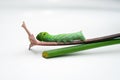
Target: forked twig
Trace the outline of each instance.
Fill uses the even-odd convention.
[[[25,23],[24,20],[22,26],[28,35],[29,40],[30,42],[29,49],[30,51],[30,48],[36,45],[47,46],[53,46],[64,45],[68,45],[81,44],[93,43],[103,41],[109,40],[120,37],[120,33],[110,35],[96,38],[91,39],[87,39],[84,41],[76,40],[72,42],[65,42],[67,43],[59,42],[60,43],[56,42],[43,42],[36,40],[33,34],[31,34],[31,33],[27,28]]]

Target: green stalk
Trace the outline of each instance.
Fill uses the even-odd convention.
[[[116,44],[120,44],[120,38],[118,39],[114,39],[106,41],[99,42],[86,44],[82,44],[74,46],[62,48],[52,50],[44,51],[42,54],[42,55],[44,58],[48,58],[60,56],[71,53],[79,51],[91,49],[99,47],[107,46]]]

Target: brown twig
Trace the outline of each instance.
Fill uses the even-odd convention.
[[[22,26],[27,33],[30,41],[29,49],[33,46],[37,45],[44,46],[54,46],[65,45],[69,45],[82,44],[92,43],[97,42],[109,40],[120,37],[120,33],[115,34],[101,37],[89,39],[87,39],[84,41],[76,40],[72,42],[62,43],[64,42],[58,42],[60,43],[56,42],[42,42],[35,39],[34,35],[30,33],[30,32],[27,28],[24,21],[23,22]]]

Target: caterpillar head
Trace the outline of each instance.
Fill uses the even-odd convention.
[[[37,40],[42,41],[46,40],[44,39],[50,34],[46,32],[45,32],[41,32],[36,36]]]

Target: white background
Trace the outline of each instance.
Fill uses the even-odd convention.
[[[41,55],[44,50],[59,48],[60,46],[56,47],[52,47],[38,46],[33,47],[31,51],[28,50],[29,40],[28,42],[27,35],[21,26],[23,20],[25,21],[27,25],[31,32],[35,35],[40,32],[45,31],[46,31],[52,34],[65,33],[70,32],[74,32],[82,30],[86,38],[90,38],[102,36],[111,34],[118,33],[120,32],[120,1],[118,0],[45,0],[41,1],[33,0],[9,0],[11,1],[4,0],[0,0],[0,56],[0,80],[68,80],[120,80],[120,48],[119,50],[120,45],[116,45],[99,48],[85,51],[78,52],[65,56],[48,59],[44,59]]]

